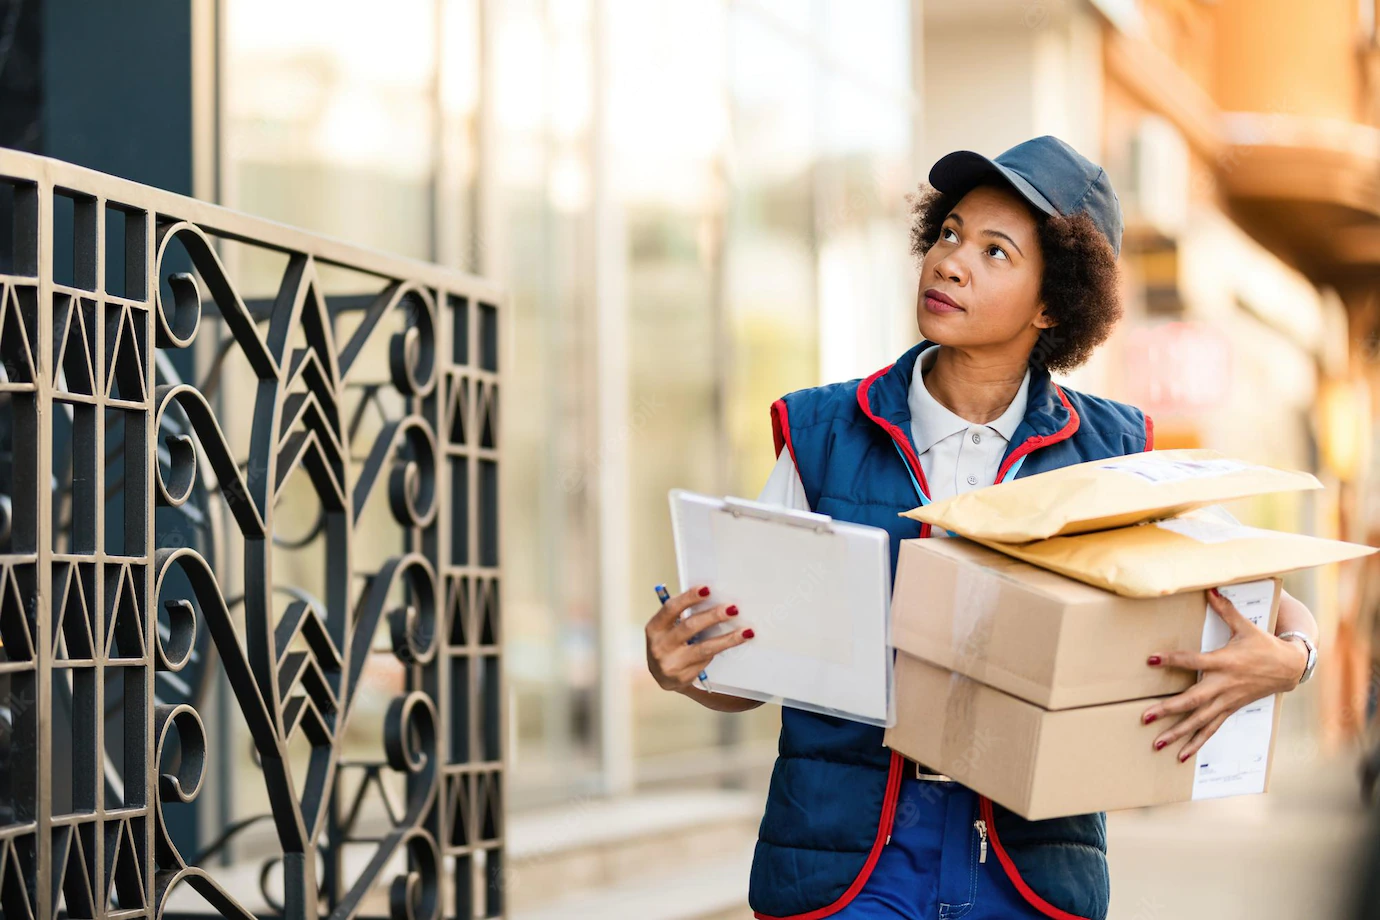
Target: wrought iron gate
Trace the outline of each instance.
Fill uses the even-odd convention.
[[[0,293],[0,741],[0,912],[5,918],[380,915],[411,919],[502,915],[503,714],[499,650],[498,468],[499,292],[478,278],[358,248],[56,161],[0,150]],[[222,675],[262,777],[269,813],[226,830],[257,829],[275,848],[261,877],[281,878],[281,895],[228,889],[212,860],[173,833],[169,815],[196,801],[209,765],[236,752],[215,749],[202,717],[201,674]],[[345,735],[381,655],[391,666],[397,688],[363,757]],[[279,264],[277,294],[259,301],[242,296],[221,255],[226,250]],[[199,384],[177,374],[192,352],[209,372]],[[334,273],[358,287],[349,296],[329,293],[323,278]]]

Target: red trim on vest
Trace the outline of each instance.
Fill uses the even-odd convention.
[[[870,409],[868,390],[873,382],[892,368],[894,364],[882,368],[863,380],[857,390],[857,399],[861,410],[870,419],[886,431],[901,450],[926,498],[929,497],[928,483],[918,459],[909,441],[898,427],[875,415]],[[931,524],[922,522],[920,537],[925,538],[931,537]]]
[[[755,911],[753,916],[759,920],[820,920],[841,910],[849,904],[863,888],[880,857],[882,849],[887,843],[893,828],[895,813],[901,785],[903,758],[899,753],[892,751],[882,813],[875,839],[866,862],[847,890],[831,904],[818,909],[785,917],[776,917]]]
[[[996,476],[996,481],[1001,482],[1011,465],[1022,456],[1030,453],[1037,449],[1069,438],[1078,430],[1081,420],[1062,389],[1055,385],[1055,389],[1063,404],[1070,414],[1070,419],[1062,429],[1049,435],[1029,437],[1005,459]]]
[[[1145,423],[1146,439],[1144,451],[1150,451],[1153,449],[1154,435],[1153,421],[1151,417],[1148,413],[1143,413]]]
[[[1010,856],[1006,852],[997,832],[991,800],[984,796],[980,796],[980,808],[982,816],[986,823],[988,835],[994,851],[1006,874],[1023,898],[1032,906],[1043,914],[1056,920],[1087,920],[1087,919],[1060,909],[1050,904],[1033,891],[1021,876]]]
[[[776,400],[771,406],[770,411],[775,451],[778,459],[783,445],[789,450],[793,463],[798,471],[799,467],[791,439],[788,417],[788,409],[784,398]]]

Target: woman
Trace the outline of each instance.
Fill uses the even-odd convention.
[[[920,267],[916,320],[922,341],[889,366],[864,379],[796,391],[772,405],[778,461],[761,498],[889,530],[894,573],[899,540],[931,535],[929,527],[896,515],[920,503],[1052,468],[1152,449],[1152,421],[1135,407],[1057,386],[1049,374],[1078,366],[1105,340],[1121,314],[1115,278],[1122,224],[1118,202],[1104,171],[1055,137],[1042,136],[1016,146],[992,160],[967,150],[951,153],[933,165],[928,188],[912,199],[912,246]],[[935,918],[975,920],[1021,917],[1104,918],[1109,903],[1104,814],[1031,822],[883,747],[881,728],[787,708],[751,877],[749,901],[760,918]],[[1203,670],[1193,688],[1146,708],[1143,721],[1188,714],[1152,742],[1166,756],[1191,757],[1232,711],[1267,694],[1292,689],[1305,677],[1309,639],[1274,637],[1250,625],[1227,601],[1210,594],[1210,602],[1233,628],[1233,639],[1217,653],[1152,655],[1146,666]],[[758,703],[699,691],[691,682],[713,655],[753,638],[745,628],[689,647],[689,637],[740,612],[720,604],[678,623],[679,613],[713,593],[706,584],[669,600],[646,627],[648,665],[659,684],[716,711],[745,711]],[[1277,631],[1317,634],[1308,608],[1285,593]]]

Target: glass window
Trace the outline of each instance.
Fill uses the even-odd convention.
[[[816,167],[817,278],[819,338],[819,372],[822,380],[842,380],[866,375],[894,360],[916,337],[914,267],[909,255],[909,231],[905,194],[914,188],[910,155],[913,120],[909,97],[875,92],[850,75],[831,72],[822,77],[820,99],[820,152]],[[882,32],[903,43],[907,33],[903,30]]]
[[[733,115],[732,160],[734,164],[724,268],[726,309],[732,326],[735,359],[728,408],[738,475],[733,490],[755,498],[775,459],[768,417],[769,404],[788,391],[818,383],[815,236],[817,127],[816,86],[822,72],[804,32],[785,32],[750,6],[733,10],[729,40],[731,52],[729,68]]]
[[[659,582],[678,587],[667,499],[670,487],[721,492],[728,460],[718,403],[725,358],[722,346],[718,267],[722,230],[721,157],[727,125],[723,84],[723,11],[719,7],[690,0],[654,4],[627,0],[610,5],[608,111],[613,203],[624,237],[619,259],[626,293],[629,398],[626,424],[630,471],[628,506],[632,511],[629,561],[630,633],[635,639],[658,605],[650,587]],[[640,648],[633,660],[633,755],[648,759],[718,745],[721,717],[657,686],[641,664]]]
[[[775,706],[741,716],[719,716],[655,687],[642,664],[641,629],[655,608],[651,585],[677,581],[666,494],[672,486],[755,497],[774,460],[767,407],[789,390],[871,371],[895,356],[914,331],[903,195],[911,187],[912,111],[908,0],[731,2],[608,0],[597,18],[592,0],[400,0],[385,17],[299,0],[242,0],[226,8],[225,183],[228,204],[383,250],[481,271],[501,282],[510,297],[505,339],[504,609],[513,803],[519,806],[594,789],[627,751],[600,751],[600,597],[619,599],[630,705],[606,708],[614,718],[630,718],[636,772],[649,776],[689,755],[749,742],[768,759],[780,721]],[[273,293],[281,267],[269,254],[234,253],[253,297]],[[599,368],[608,315],[623,316],[626,380]],[[621,572],[602,556],[601,511],[627,507],[627,546],[612,546]],[[600,495],[600,474],[615,453],[629,463],[622,495]],[[611,401],[600,386],[627,386]]]
[[[232,207],[379,249],[424,259],[433,258],[432,221],[433,149],[437,130],[435,28],[438,11],[436,0],[401,0],[384,16],[374,15],[375,7],[360,0],[323,6],[301,0],[239,0],[226,6],[225,157],[225,198]],[[276,271],[251,259],[239,269],[250,290],[265,294],[276,286]]]
[[[591,5],[585,0],[552,4],[522,1],[490,5],[493,56],[486,70],[492,81],[494,156],[489,184],[497,210],[490,225],[498,236],[483,241],[484,267],[502,282],[509,293],[511,372],[506,378],[505,451],[505,624],[514,797],[518,803],[568,795],[595,784],[599,764],[595,742],[598,672],[598,617],[597,444],[594,389],[596,351],[591,345],[593,257],[589,140],[592,84]]]

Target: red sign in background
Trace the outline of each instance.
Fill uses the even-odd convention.
[[[1129,401],[1152,415],[1192,414],[1222,403],[1227,397],[1232,376],[1230,341],[1224,333],[1214,327],[1196,322],[1177,321],[1129,329],[1123,343],[1124,385]]]

